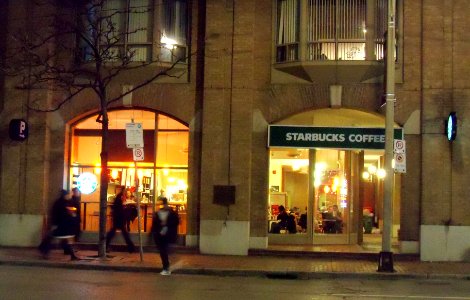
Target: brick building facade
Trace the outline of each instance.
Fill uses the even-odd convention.
[[[296,58],[289,60],[279,45],[281,8],[283,2],[298,5],[298,25],[300,28],[311,26],[307,12],[317,1],[188,1],[188,49],[192,53],[185,77],[160,79],[133,93],[131,103],[113,103],[113,109],[141,109],[168,115],[189,128],[187,173],[187,224],[184,244],[198,247],[202,253],[247,255],[249,249],[267,248],[270,244],[284,243],[318,244],[322,237],[316,239],[313,218],[308,219],[310,223],[302,239],[269,234],[271,188],[277,185],[270,183],[274,171],[271,162],[272,151],[278,151],[268,147],[268,125],[320,126],[319,127],[384,127],[383,95],[383,58],[366,57],[357,61],[329,58],[321,61],[309,56],[309,48],[302,43],[312,45],[323,43],[320,39],[312,40],[301,29],[296,41]],[[470,248],[470,205],[467,199],[469,178],[467,121],[470,86],[466,76],[470,71],[470,24],[467,17],[470,13],[466,0],[397,1],[396,125],[403,128],[407,148],[407,174],[395,176],[394,231],[402,252],[420,253],[422,260],[466,260]],[[53,103],[55,94],[39,90],[20,91],[14,88],[14,78],[2,77],[0,101],[1,129],[0,245],[30,246],[38,243],[47,207],[53,200],[58,187],[70,188],[70,131],[76,122],[97,113],[96,99],[89,93],[66,104],[58,111],[47,114],[29,111],[25,107],[26,102]],[[5,42],[19,21],[29,29],[36,15],[28,1],[2,1],[2,23],[9,29],[0,33],[1,48],[9,48]],[[353,200],[343,208],[348,209],[350,234],[346,243],[354,244],[362,241],[362,192],[356,192]],[[344,159],[352,167],[347,170],[349,197],[353,197],[353,190],[361,189],[360,175],[364,171],[364,152],[361,149],[347,150]],[[22,118],[29,122],[29,138],[22,143],[8,139],[8,124],[12,118]],[[213,204],[214,185],[235,185],[235,203],[229,206]],[[457,140],[449,142],[445,134],[445,121],[450,112],[456,112],[458,121]],[[311,182],[307,194],[307,213],[313,217],[316,205],[312,199],[317,196]],[[132,85],[137,74],[121,77],[110,92],[119,91],[123,85]],[[310,166],[305,174],[313,182],[315,150],[306,155]],[[330,89],[331,86],[342,86],[340,96],[334,100]],[[380,230],[380,205],[377,206],[378,226]],[[378,6],[364,14],[378,13]],[[365,6],[382,1],[363,1]]]

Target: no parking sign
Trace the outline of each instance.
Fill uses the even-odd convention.
[[[133,148],[133,157],[134,161],[143,161],[144,159],[144,148]]]
[[[394,156],[395,164],[394,168],[397,173],[406,173],[406,155],[403,153],[395,153]]]

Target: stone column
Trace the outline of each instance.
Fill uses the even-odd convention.
[[[200,251],[204,253],[246,255],[249,247],[251,182],[252,105],[253,91],[251,87],[253,74],[253,24],[254,14],[252,1],[223,1],[208,0],[206,9],[206,48],[205,79],[203,113],[203,129],[201,164],[200,237]],[[236,189],[235,204],[226,207],[213,203],[213,185],[233,185]]]

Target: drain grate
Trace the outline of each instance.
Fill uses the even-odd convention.
[[[265,276],[269,279],[287,280],[294,280],[299,278],[298,274],[294,273],[269,273]]]

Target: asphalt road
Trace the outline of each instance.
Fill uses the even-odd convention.
[[[193,275],[180,275],[162,276],[152,273],[143,273],[98,271],[29,267],[0,266],[0,299],[124,299],[128,300],[163,299],[202,299],[206,300],[217,299],[227,300],[232,299],[250,300],[255,299],[283,300],[306,299],[448,299],[454,300],[465,299],[470,299],[470,281],[462,280],[350,280],[338,279],[294,280],[245,277],[228,277]]]

